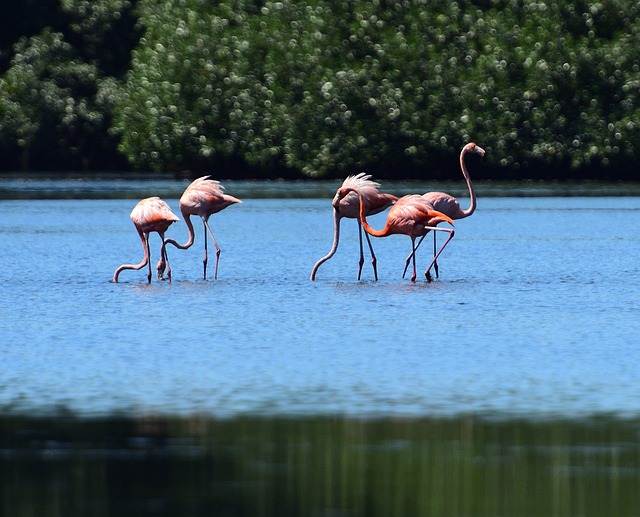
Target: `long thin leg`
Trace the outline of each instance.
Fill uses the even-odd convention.
[[[377,259],[374,252],[370,238],[369,234],[365,232],[365,236],[367,240],[371,254],[371,261],[373,269],[375,281],[378,281],[377,266]]]
[[[363,230],[361,222],[359,219],[357,219],[359,235],[359,245],[360,253],[358,275],[357,279],[360,280],[361,278],[361,272],[363,267],[364,261],[363,243],[362,236]],[[370,251],[371,255],[371,261],[373,269],[374,275],[375,280],[378,281],[377,268],[377,261],[372,245],[369,234],[364,232]]]
[[[163,263],[161,272],[160,268],[160,264],[158,271],[158,279],[162,281],[164,270],[166,264],[166,268],[167,278],[170,283],[171,281],[171,269],[169,261],[168,256],[166,245],[164,238],[164,232],[162,233],[158,232],[162,240],[161,251],[160,249],[161,256],[161,260]]]
[[[449,235],[447,239],[440,249],[435,255],[432,261],[427,268],[425,272],[425,276],[429,282],[431,281],[430,270],[432,266],[433,266],[437,259],[444,249],[448,244],[455,234],[455,232],[453,229],[433,227],[428,228],[435,231],[443,231],[449,233]]]
[[[203,217],[204,244],[204,248],[203,267],[203,279],[206,280],[207,274],[208,252],[208,245],[207,240],[208,242],[207,231],[206,232],[207,225],[206,221]]]
[[[218,269],[221,250],[218,244],[212,231],[211,230],[207,220],[203,218],[204,224],[210,235],[214,244],[216,251],[216,260],[214,272],[214,279],[218,280],[217,279]],[[205,245],[207,241],[205,240]],[[206,234],[205,235],[205,239],[206,239]],[[206,252],[206,247],[205,250]]]
[[[359,243],[359,253],[360,251],[358,266],[358,271],[357,280],[360,281],[361,277],[361,273],[363,266],[364,262],[363,241],[362,236],[362,232],[363,232],[361,223],[359,219],[357,221],[358,225]]]
[[[416,280],[417,275],[416,264],[415,254],[417,249],[417,246],[415,246],[415,237],[411,236],[412,248],[412,252],[411,254],[413,266],[413,271],[411,279],[411,282],[415,282]]]
[[[433,231],[433,247],[434,261],[433,265],[435,273],[436,278],[439,278],[439,273],[437,261],[435,261],[437,246],[437,240],[436,235],[437,237],[437,232]]]
[[[162,242],[160,249],[160,256],[158,262],[156,266],[156,276],[159,281],[164,279],[164,273],[167,265],[165,260],[164,245],[164,240],[163,233],[158,232]]]
[[[427,234],[424,234],[420,239],[413,252],[406,258],[405,265],[402,276],[402,278],[404,278],[412,257],[415,253],[424,239]]]
[[[167,277],[169,282],[171,282],[172,278],[172,273],[168,257],[166,246],[164,242],[163,240],[163,242],[164,254],[167,265]]]
[[[157,280],[164,280],[164,274],[167,264],[166,264],[164,248],[164,239],[159,231],[158,233],[162,239],[162,243],[160,249],[160,257],[158,262],[156,266],[156,276]]]
[[[150,254],[150,247],[149,240],[150,234],[146,232],[145,236],[146,246],[146,253],[148,258],[147,262],[148,268],[148,274],[147,276],[149,285],[151,283],[152,275],[151,265]]]

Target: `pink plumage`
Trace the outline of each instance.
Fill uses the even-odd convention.
[[[360,280],[364,259],[362,236],[362,229],[359,218],[360,200],[358,193],[362,195],[366,215],[373,215],[381,212],[394,204],[398,197],[389,194],[379,192],[380,184],[371,180],[371,176],[363,173],[346,177],[333,199],[332,204],[334,208],[334,235],[332,247],[328,254],[318,260],[312,268],[310,280],[314,281],[319,267],[336,253],[339,244],[340,222],[343,217],[356,219],[358,223],[360,256],[357,279]],[[377,262],[369,236],[364,233],[371,253],[371,259],[375,280],[377,280]],[[341,196],[340,192],[347,188],[352,189],[351,193],[346,196]]]
[[[204,228],[204,244],[203,277],[206,281],[207,274],[208,254],[207,233],[209,233],[214,243],[216,250],[216,259],[213,279],[217,279],[219,260],[221,251],[211,229],[208,221],[210,216],[233,204],[243,202],[239,199],[224,193],[224,188],[218,181],[207,175],[194,180],[183,193],[180,200],[180,209],[188,229],[189,235],[188,241],[183,245],[172,239],[167,239],[167,243],[171,244],[180,249],[187,249],[192,246],[195,240],[195,232],[190,216],[198,216],[202,219]]]
[[[120,273],[124,270],[139,270],[148,264],[148,281],[150,284],[152,275],[151,271],[149,241],[150,233],[156,232],[160,235],[162,242],[159,262],[156,268],[157,272],[157,276],[159,280],[163,279],[164,272],[166,267],[168,280],[171,281],[171,271],[166,252],[164,237],[165,233],[171,224],[180,220],[171,210],[167,203],[157,197],[151,197],[144,199],[137,203],[131,212],[130,217],[139,235],[144,251],[144,255],[142,261],[138,264],[124,264],[118,267],[114,273],[113,282],[117,283]]]

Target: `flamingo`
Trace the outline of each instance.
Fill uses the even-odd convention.
[[[359,217],[360,201],[357,193],[362,193],[366,215],[373,215],[381,212],[396,202],[397,197],[389,194],[379,192],[379,183],[372,181],[371,176],[363,173],[346,177],[333,199],[332,204],[334,208],[334,237],[331,249],[327,255],[319,259],[314,265],[309,280],[314,281],[319,267],[336,253],[339,242],[341,218],[354,218],[358,221],[360,256],[357,280],[360,280],[364,259],[362,236],[362,229]],[[365,234],[370,251],[375,280],[378,280],[377,271],[377,260],[368,234]],[[346,188],[352,188],[351,194],[340,197],[337,193]]]
[[[368,234],[377,237],[384,237],[395,234],[401,234],[408,235],[412,242],[413,274],[410,281],[415,282],[417,274],[415,260],[415,237],[424,236],[429,230],[447,232],[449,235],[443,246],[437,253],[427,269],[427,272],[455,234],[453,229],[436,227],[443,222],[447,222],[453,225],[453,220],[446,215],[431,208],[421,195],[416,194],[403,196],[397,200],[388,213],[385,227],[380,230],[373,229],[366,220],[366,212],[363,204],[363,194],[358,192],[361,202],[359,218],[364,229]],[[342,198],[351,192],[356,191],[351,187],[339,189],[337,196]]]
[[[157,232],[160,236],[162,240],[160,259],[156,267],[158,280],[162,280],[165,268],[167,268],[167,277],[171,282],[171,271],[165,247],[164,234],[171,224],[180,220],[171,210],[167,203],[157,197],[152,197],[144,199],[137,203],[131,212],[130,217],[140,237],[144,252],[143,260],[138,264],[124,264],[120,266],[114,271],[113,282],[117,284],[119,275],[124,270],[139,270],[148,264],[148,283],[151,283],[152,274],[151,269],[149,239],[151,232]]]
[[[208,221],[210,216],[233,204],[243,202],[239,199],[223,193],[224,188],[218,181],[207,175],[194,180],[186,189],[180,199],[180,210],[183,216],[189,232],[188,241],[183,245],[172,239],[168,239],[164,242],[173,245],[179,249],[188,249],[193,245],[195,238],[195,232],[190,216],[200,216],[203,222],[204,230],[204,240],[203,277],[206,281],[208,258],[207,230],[211,236],[216,249],[216,260],[214,274],[214,279],[217,279],[219,260],[221,251],[210,227]]]
[[[422,195],[432,209],[441,212],[455,220],[468,217],[473,214],[476,208],[476,196],[465,161],[465,156],[469,153],[474,153],[483,158],[486,151],[475,143],[472,142],[467,144],[462,148],[459,159],[461,169],[469,190],[470,204],[467,209],[462,209],[459,202],[455,197],[443,192],[428,192]],[[407,257],[403,274],[403,278],[406,272],[413,253]],[[438,266],[436,260],[433,265],[436,277],[438,277]],[[434,232],[434,257],[437,249],[436,239],[436,233]],[[417,250],[426,234],[421,237],[415,248]],[[430,272],[427,270],[424,275],[429,279]]]

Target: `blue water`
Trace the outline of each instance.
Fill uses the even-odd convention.
[[[136,200],[0,200],[0,409],[5,412],[51,413],[63,410],[82,415],[158,413],[225,417],[243,414],[280,415],[338,414],[360,416],[477,414],[534,418],[558,415],[573,417],[601,414],[640,415],[640,233],[640,197],[514,197],[480,198],[477,213],[456,223],[456,236],[441,257],[439,281],[412,283],[400,277],[410,240],[402,235],[374,240],[380,279],[375,283],[367,257],[361,282],[357,282],[357,234],[354,220],[343,221],[341,244],[337,254],[320,268],[316,282],[308,281],[312,265],[330,249],[333,229],[330,199],[248,199],[210,218],[222,251],[218,281],[202,279],[202,225],[196,221],[196,244],[186,252],[169,248],[174,281],[146,283],[145,271],[123,271],[119,285],[110,282],[115,267],[140,260],[143,251],[128,215]],[[171,227],[166,236],[186,241],[186,229],[182,221]],[[418,267],[424,269],[430,257],[430,243],[418,255]],[[152,235],[152,262],[156,264],[160,241]],[[372,227],[383,227],[383,214],[371,218]],[[178,195],[165,198],[178,213]]]

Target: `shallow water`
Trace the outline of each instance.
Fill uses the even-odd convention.
[[[343,221],[339,252],[319,269],[316,283],[307,278],[315,261],[330,249],[332,234],[331,184],[228,184],[228,192],[246,200],[210,218],[222,252],[218,280],[202,280],[202,225],[196,224],[196,244],[188,251],[169,250],[174,282],[146,282],[146,271],[123,271],[119,285],[110,282],[116,266],[141,259],[141,246],[128,214],[138,198],[160,193],[177,212],[181,181],[117,183],[62,181],[35,184],[12,180],[0,183],[0,399],[0,514],[16,516],[146,516],[223,515],[412,516],[638,516],[640,471],[639,305],[640,197],[613,197],[606,187],[598,197],[544,197],[539,189],[481,195],[477,213],[456,223],[456,236],[440,258],[440,279],[431,283],[400,278],[410,240],[402,235],[374,240],[380,278],[376,283],[367,257],[361,282],[356,281],[358,247],[355,221]],[[183,221],[171,227],[167,236],[187,240]],[[431,260],[428,239],[417,257],[421,269]],[[157,261],[160,242],[152,235],[152,262]],[[383,226],[384,214],[370,218],[374,228]]]
[[[337,254],[320,268],[316,282],[308,281],[312,264],[330,249],[332,235],[330,199],[249,199],[210,218],[222,251],[218,281],[202,279],[202,226],[196,222],[196,244],[187,251],[168,249],[174,282],[146,282],[145,271],[123,271],[119,285],[110,282],[114,269],[121,263],[139,261],[143,252],[128,215],[135,199],[0,200],[1,357],[0,406],[4,412],[49,414],[63,409],[81,416],[149,413],[227,417],[240,415],[453,416],[467,414],[532,418],[560,415],[571,418],[602,414],[637,416],[640,410],[640,387],[638,383],[640,308],[637,301],[640,290],[640,203],[637,197],[481,197],[476,214],[456,224],[456,236],[441,257],[439,281],[412,283],[400,277],[410,240],[402,235],[374,240],[380,279],[375,283],[367,256],[362,281],[356,281],[357,234],[355,221],[343,221],[341,244]],[[182,242],[187,238],[183,221],[166,233]],[[418,257],[419,267],[427,267],[431,244],[426,242]],[[152,262],[158,260],[159,238],[152,235]],[[383,227],[384,214],[371,218],[373,227]],[[174,210],[178,211],[177,197],[165,197]]]

